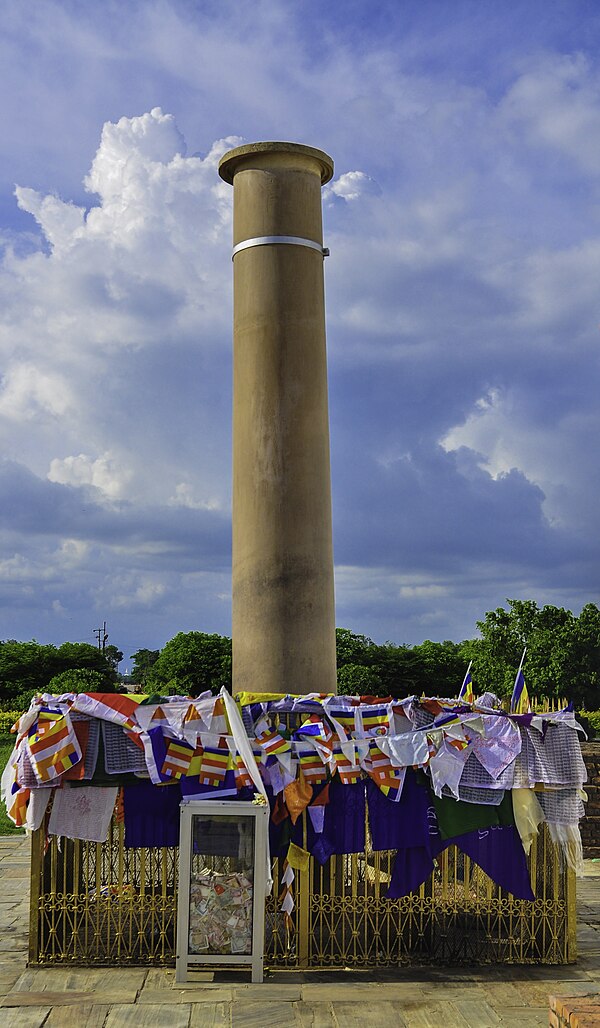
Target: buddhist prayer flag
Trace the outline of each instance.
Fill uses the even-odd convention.
[[[510,707],[510,712],[516,714],[522,714],[531,712],[531,707],[527,689],[522,669],[520,669],[517,674],[513,690]]]
[[[199,778],[202,785],[209,785],[217,788],[223,784],[224,782],[230,758],[229,748],[204,747],[201,760],[201,768]]]
[[[207,731],[211,720],[211,716],[206,709],[202,709],[207,718],[203,717],[194,703],[190,703],[184,716],[182,724],[182,731],[188,742],[195,742],[199,734],[203,731]]]
[[[300,765],[303,774],[307,782],[314,786],[321,784],[327,781],[327,770],[321,758],[317,752],[312,746],[298,751],[299,755]]]
[[[359,780],[361,773],[360,767],[357,763],[353,763],[347,755],[341,748],[334,747],[333,753],[336,769],[339,775],[341,781],[344,785],[353,783]]]
[[[334,727],[342,739],[352,735],[356,729],[356,723],[355,708],[348,706],[339,706],[327,705],[327,713]]]
[[[37,725],[37,731],[40,736],[48,729],[51,728],[58,719],[63,716],[63,710],[43,706],[38,710]]]
[[[323,764],[329,764],[332,760],[332,752],[334,740],[334,735],[329,726],[324,720],[320,720],[318,716],[312,715],[310,719],[302,725],[296,734],[300,740],[307,739],[314,747],[318,756]]]
[[[237,753],[234,759],[235,782],[238,790],[242,789],[244,787],[254,787],[254,784],[242,757],[241,754]]]
[[[194,750],[194,752],[188,768],[186,772],[186,777],[195,776],[199,776],[201,769],[203,751],[203,747],[199,745]]]
[[[30,796],[30,790],[27,788],[22,788],[15,782],[12,787],[12,796],[11,794],[12,804],[10,799],[7,804],[7,811],[8,815],[17,827],[23,827],[26,822],[27,808]]]
[[[178,740],[168,739],[166,746],[166,755],[161,770],[161,774],[170,778],[178,779],[190,772],[190,767],[195,751],[193,747],[184,742]]]
[[[370,735],[376,735],[387,734],[389,730],[390,720],[390,705],[381,705],[361,704],[359,709],[360,713],[360,718],[364,733]]]
[[[372,738],[369,745],[369,751],[364,763],[365,769],[373,781],[389,798],[398,799],[401,792],[406,768],[398,768],[393,765],[388,755],[382,752],[377,745],[376,741]]]
[[[461,688],[459,692],[458,699],[463,701],[466,703],[474,703],[474,695],[472,679],[470,672],[471,664],[470,663],[464,678]]]
[[[210,732],[221,735],[225,735],[228,731],[227,717],[224,703],[221,697],[216,697],[213,708],[210,723]]]
[[[395,769],[395,777],[391,780],[379,785],[380,790],[391,802],[398,802],[401,797],[406,771],[405,767],[401,769]]]
[[[35,775],[39,782],[46,783],[61,776],[81,760],[82,752],[68,714],[54,714],[53,722],[44,717],[40,731],[36,722],[30,729],[28,735],[28,746]]]
[[[365,768],[374,780],[379,781],[391,776],[391,772],[393,767],[389,756],[382,752],[374,739],[369,741],[369,750],[364,762]]]
[[[286,753],[289,753],[291,749],[290,742],[282,737],[276,730],[265,731],[262,735],[257,736],[256,741],[260,747],[265,758],[271,756],[279,756]]]

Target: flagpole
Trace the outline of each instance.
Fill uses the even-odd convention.
[[[468,703],[472,703],[474,699],[472,687],[472,683],[467,689],[467,682],[469,681],[470,671],[472,665],[472,661],[470,661],[458,694],[458,702],[462,701]]]
[[[515,691],[521,674],[524,661],[527,650],[527,648],[525,645],[522,655],[518,670],[516,674],[511,697],[510,706],[510,712],[514,713],[518,705],[515,702]]]
[[[523,651],[521,659],[518,670],[516,674],[515,680],[514,684],[513,689],[517,682],[518,678],[523,666],[525,656],[527,651],[527,647],[525,647]]]
[[[466,671],[459,693],[459,697],[462,690],[464,687],[472,665],[472,660],[471,660]]]

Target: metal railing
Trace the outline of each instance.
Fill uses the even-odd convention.
[[[295,908],[287,921],[278,902],[282,869],[280,859],[273,860],[274,890],[267,902],[265,948],[267,966],[286,969],[381,968],[410,964],[569,963],[576,959],[575,876],[563,863],[544,826],[533,845],[529,865],[536,901],[518,900],[497,885],[453,845],[439,856],[434,873],[417,891],[399,899],[386,899],[395,851],[372,851],[368,839],[363,853],[331,857],[323,867],[311,857],[307,871],[296,871],[294,886]],[[176,848],[131,849],[124,846],[124,824],[113,821],[106,843],[65,840],[50,839],[47,849],[43,829],[32,835],[31,908],[29,960],[31,965],[174,965],[175,956],[178,852]]]

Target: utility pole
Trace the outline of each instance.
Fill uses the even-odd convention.
[[[98,648],[103,654],[109,637],[107,631],[107,624],[104,620],[102,627],[97,628],[93,630],[95,636],[97,641]]]

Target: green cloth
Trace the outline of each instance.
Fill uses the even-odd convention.
[[[496,806],[458,801],[448,797],[437,797],[432,793],[432,798],[437,818],[440,835],[444,840],[453,838],[481,828],[515,825],[511,792],[507,790],[500,805]]]

